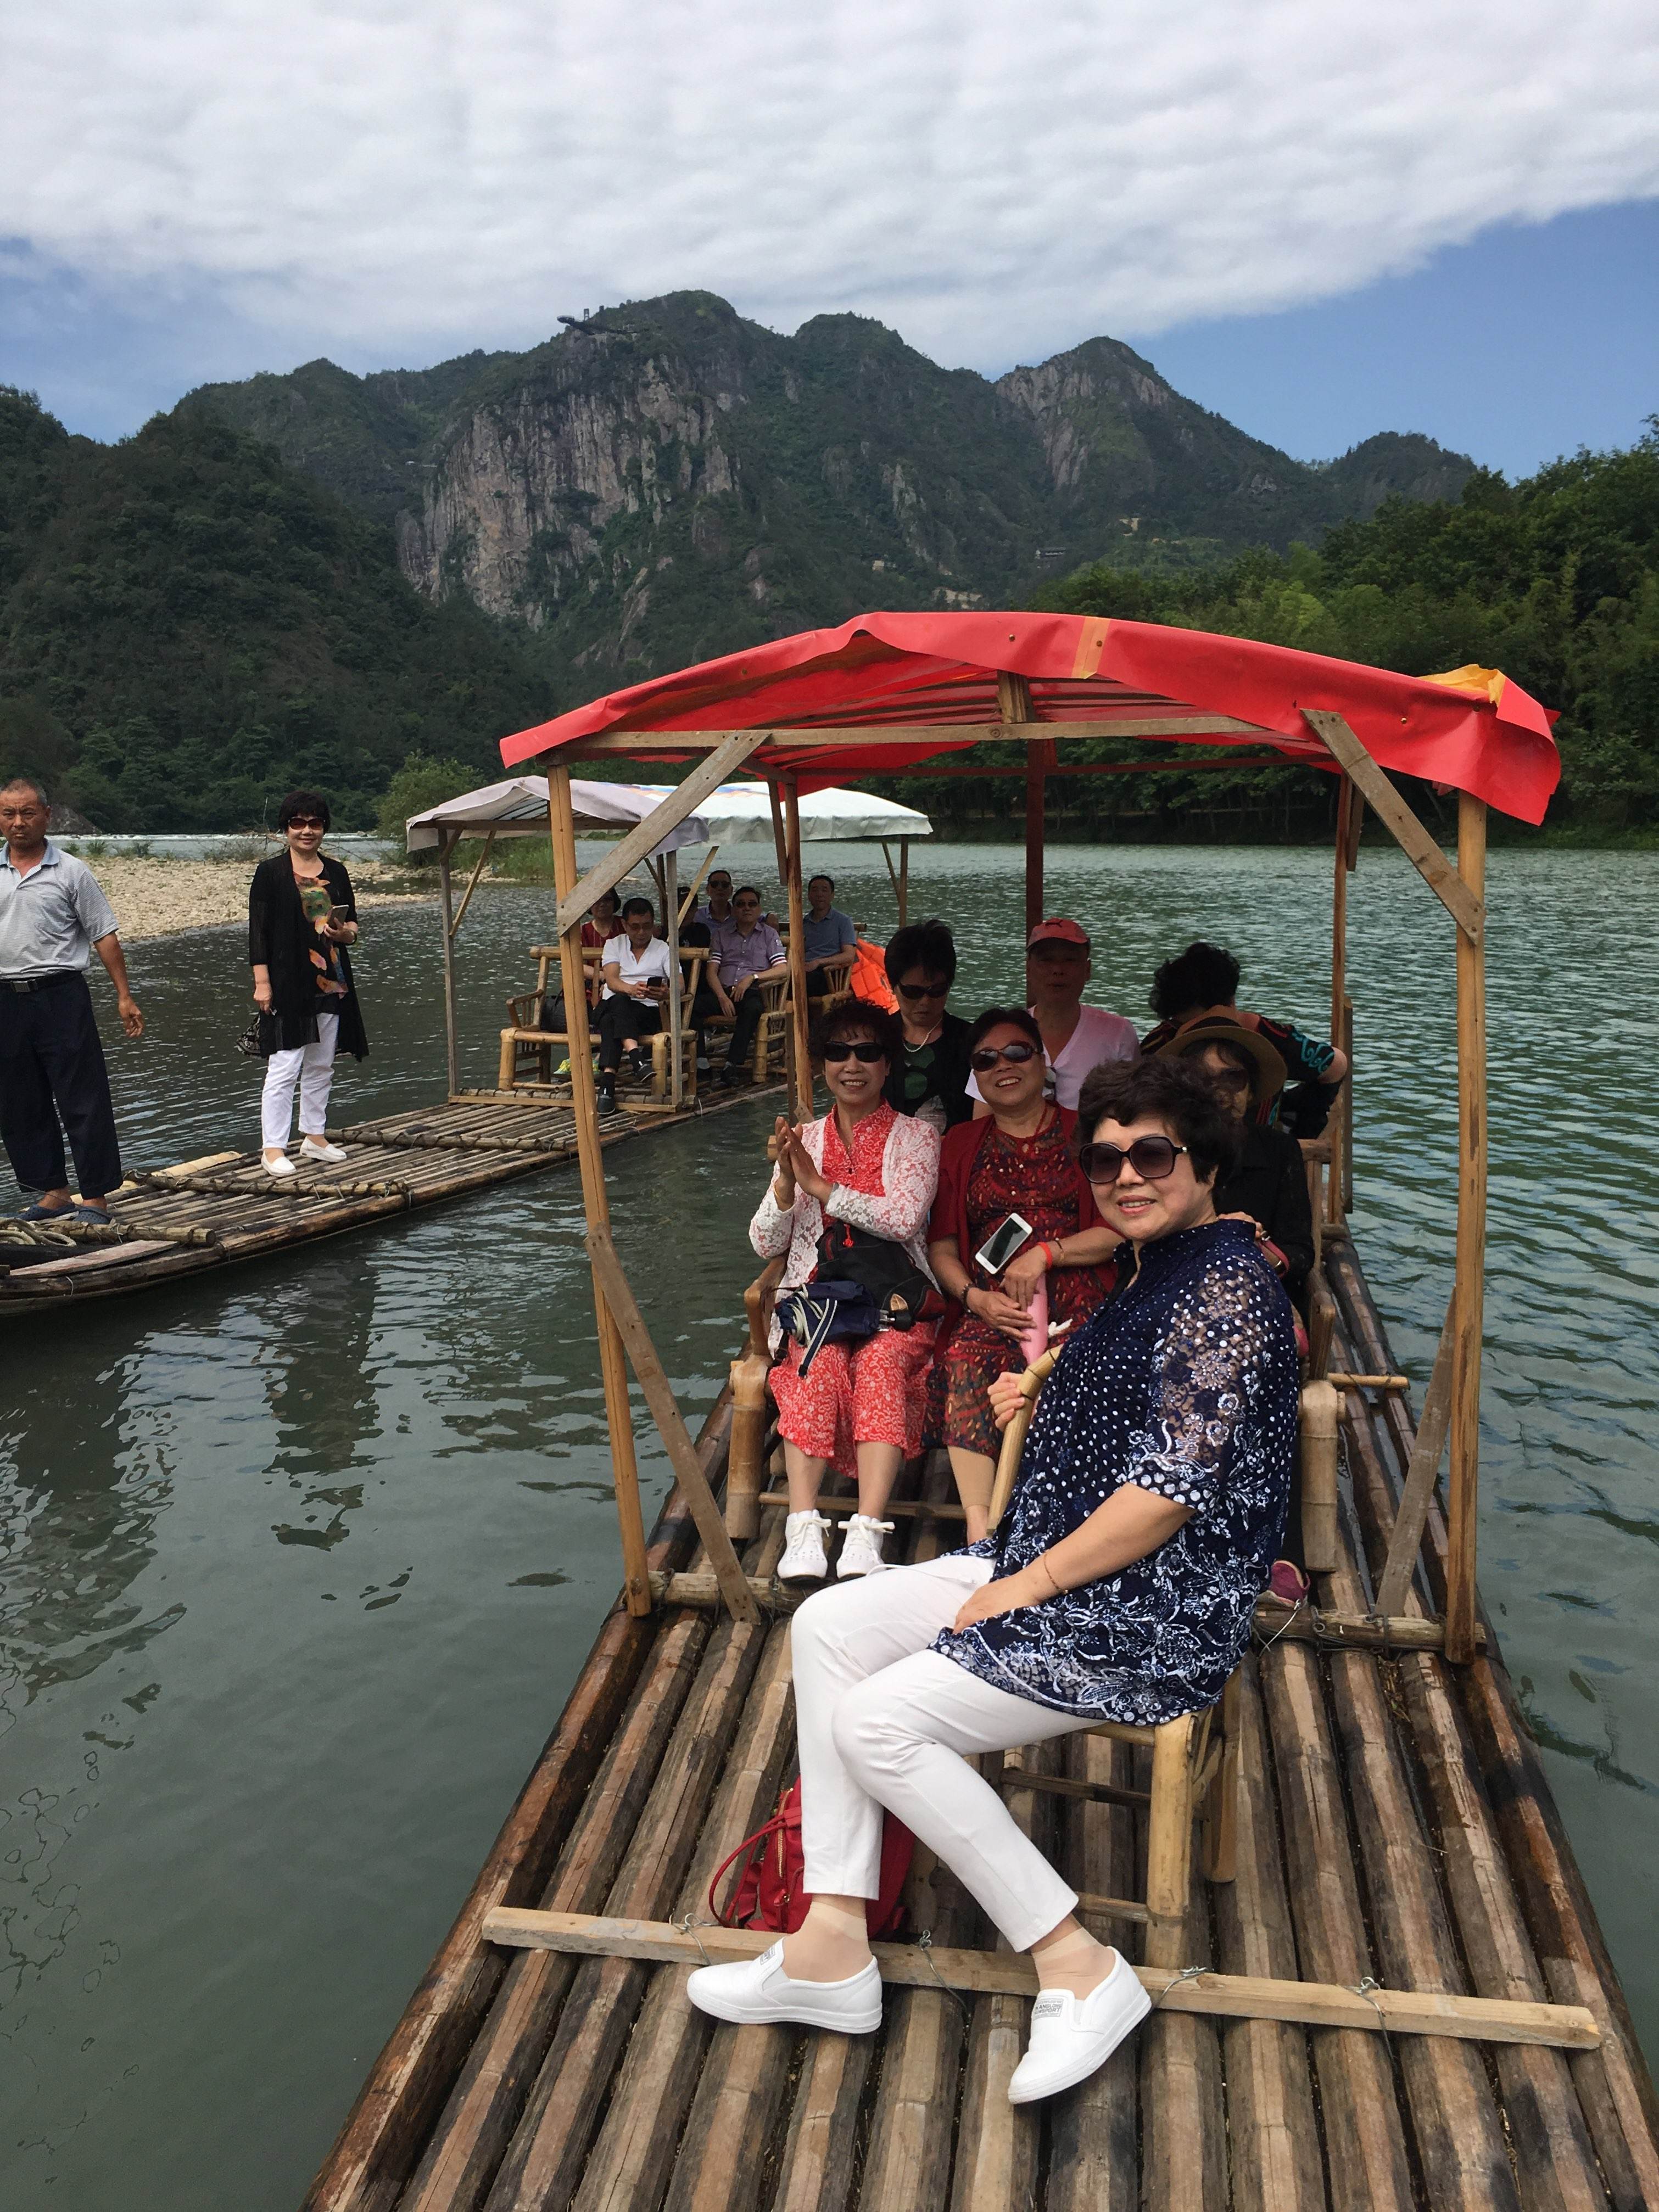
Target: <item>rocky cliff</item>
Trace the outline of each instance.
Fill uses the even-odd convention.
[[[276,443],[283,456],[394,527],[403,569],[429,598],[463,596],[495,616],[531,626],[554,687],[571,696],[803,627],[834,623],[872,604],[912,607],[1024,601],[1047,577],[1101,556],[1156,569],[1207,564],[1254,543],[1283,548],[1398,494],[1417,499],[1455,496],[1473,465],[1424,438],[1383,434],[1323,467],[1301,464],[1181,396],[1128,347],[1103,337],[996,380],[937,367],[877,322],[848,314],[818,317],[786,337],[744,320],[713,295],[682,293],[612,310],[525,355],[472,355],[428,371],[356,378],[326,362],[240,385],[205,386],[182,403]]]

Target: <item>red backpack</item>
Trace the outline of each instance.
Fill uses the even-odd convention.
[[[713,1876],[708,1893],[709,1911],[720,1925],[751,1927],[784,1934],[795,1932],[803,1923],[811,1898],[803,1887],[804,1863],[800,1832],[800,1784],[799,1778],[780,1799],[773,1817],[729,1855]],[[878,1897],[866,1902],[867,1932],[873,1940],[894,1932],[902,1919],[901,1893],[910,1866],[915,1838],[907,1826],[888,1814],[884,1816]],[[715,1894],[728,1869],[740,1860],[744,1866],[723,1910]]]

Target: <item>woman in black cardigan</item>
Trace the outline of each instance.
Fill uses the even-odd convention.
[[[267,1172],[278,1178],[296,1172],[287,1152],[296,1082],[300,1089],[301,1159],[309,1164],[337,1164],[347,1154],[325,1138],[326,1109],[337,1049],[363,1058],[368,1047],[353,984],[349,948],[358,937],[355,898],[345,866],[319,849],[331,820],[327,803],[315,793],[295,791],[284,799],[277,817],[288,848],[256,868],[249,896],[249,951],[255,1005],[275,1023],[276,1048],[268,1059],[262,1101],[263,1163]]]

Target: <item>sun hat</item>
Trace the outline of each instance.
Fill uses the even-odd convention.
[[[1045,941],[1057,941],[1089,949],[1091,941],[1079,923],[1067,917],[1051,917],[1042,921],[1030,931],[1027,942],[1029,950]]]
[[[1207,1012],[1196,1017],[1180,1027],[1158,1050],[1154,1057],[1181,1058],[1192,1046],[1215,1040],[1243,1050],[1255,1061],[1258,1073],[1256,1096],[1262,1102],[1276,1096],[1285,1085],[1289,1073],[1282,1056],[1265,1036],[1225,1013]]]

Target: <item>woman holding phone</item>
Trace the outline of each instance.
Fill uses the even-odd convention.
[[[368,1048],[353,982],[349,949],[358,939],[356,912],[349,877],[343,863],[319,850],[331,818],[326,801],[314,793],[298,791],[284,798],[276,817],[287,848],[256,868],[249,895],[249,951],[255,1006],[276,1024],[276,1048],[267,1058],[262,1102],[263,1165],[273,1177],[290,1176],[296,1170],[288,1153],[296,1084],[300,1093],[301,1160],[308,1164],[338,1164],[347,1155],[325,1137],[326,1114],[336,1054],[342,1048],[361,1060]]]
[[[946,1132],[927,1248],[933,1274],[955,1305],[940,1328],[929,1428],[947,1447],[971,1542],[985,1535],[999,1445],[989,1387],[999,1375],[1024,1367],[1054,1331],[1070,1333],[1111,1293],[1119,1237],[1102,1224],[1088,1182],[1076,1164],[1071,1142],[1076,1115],[1045,1098],[1046,1066],[1041,1031],[1034,1017],[1024,1007],[1000,1007],[982,1012],[968,1036],[968,1059],[990,1114]]]

